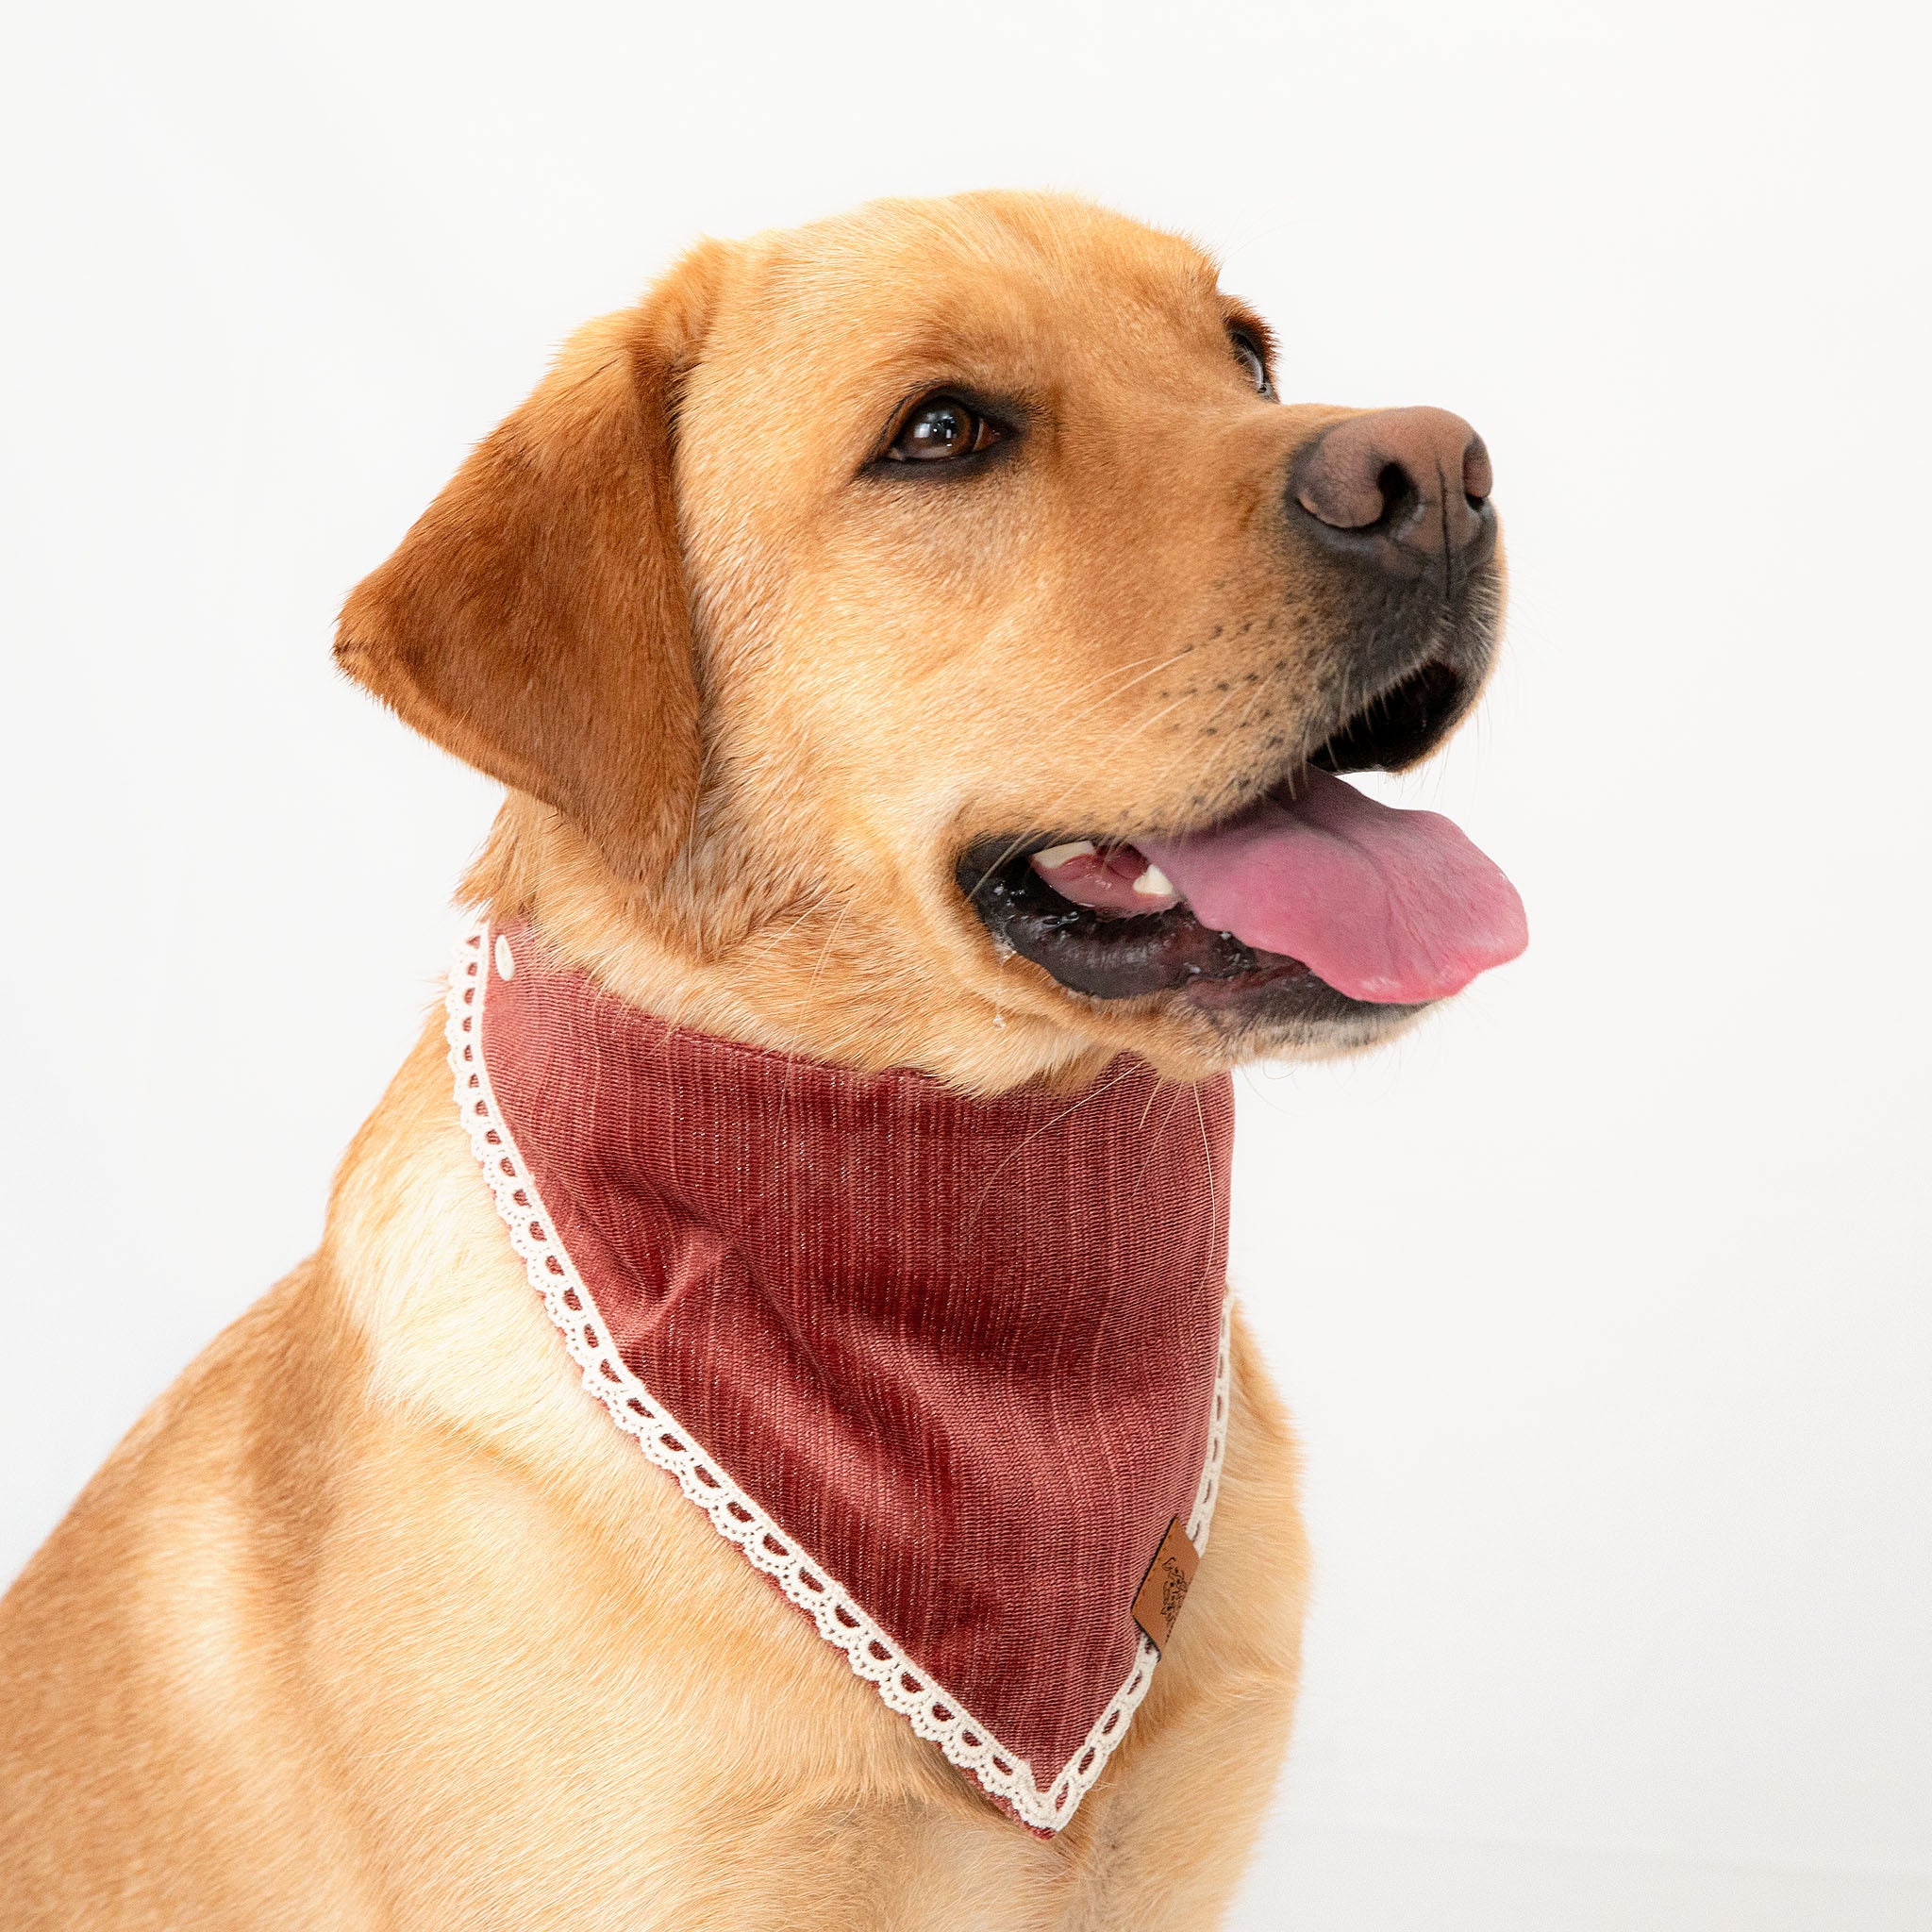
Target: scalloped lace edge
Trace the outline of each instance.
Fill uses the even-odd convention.
[[[1030,1825],[1055,1832],[1069,1821],[1121,1740],[1148,1688],[1160,1653],[1143,1633],[1127,1678],[1054,1782],[1042,1791],[1026,1758],[1009,1750],[953,1695],[913,1662],[841,1586],[710,1458],[627,1366],[600,1332],[596,1304],[558,1236],[534,1179],[498,1107],[481,1050],[481,1018],[490,977],[489,922],[479,919],[460,939],[448,987],[446,1034],[458,1104],[475,1154],[515,1249],[590,1391],[649,1459],[671,1474],[721,1535],[813,1620],[820,1633],[911,1727]],[[1219,1484],[1228,1420],[1230,1298],[1224,1298],[1208,1446],[1187,1533],[1205,1553]]]

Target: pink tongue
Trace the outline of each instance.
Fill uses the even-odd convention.
[[[1484,970],[1518,957],[1528,943],[1523,903],[1505,874],[1448,820],[1435,813],[1385,808],[1330,774],[1310,767],[1298,781],[1302,793],[1289,806],[1269,798],[1218,828],[1174,839],[1139,839],[1136,845],[1164,872],[1205,924],[1229,932],[1251,947],[1297,958],[1337,990],[1361,1001],[1417,1003],[1455,993]]]

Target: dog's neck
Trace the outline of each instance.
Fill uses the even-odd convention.
[[[1115,1054],[1018,1002],[994,1008],[974,993],[936,997],[932,967],[874,915],[767,866],[734,885],[728,865],[710,877],[702,865],[648,894],[625,886],[576,826],[537,800],[511,791],[464,886],[464,896],[500,922],[526,915],[541,925],[555,950],[623,1001],[676,1026],[857,1070],[911,1067],[971,1093],[996,1094],[1030,1083],[1072,1093],[1090,1086]]]

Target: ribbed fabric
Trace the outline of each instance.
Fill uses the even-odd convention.
[[[866,1074],[673,1028],[601,991],[519,923],[484,953],[480,1046],[496,1106],[622,1360],[689,1435],[923,1667],[1029,1763],[1042,1789],[1069,1764],[1145,1654],[1131,1605],[1171,1523],[1195,1512],[1208,1444],[1223,1315],[1232,1100],[1228,1078],[1175,1086],[1124,1056],[1086,1092],[968,1098],[909,1070]]]

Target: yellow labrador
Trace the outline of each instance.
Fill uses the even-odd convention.
[[[1441,820],[1372,808],[1332,773],[1414,762],[1467,714],[1491,663],[1504,586],[1486,454],[1468,425],[1438,409],[1357,411],[1280,402],[1271,337],[1192,245],[1070,198],[995,192],[877,206],[796,231],[698,246],[632,308],[590,325],[345,608],[340,661],[411,724],[509,788],[466,895],[499,922],[521,921],[610,997],[678,1028],[856,1071],[909,1067],[967,1096],[1081,1095],[1124,1053],[1183,1084],[1263,1056],[1332,1055],[1377,1041],[1523,941],[1513,897]],[[484,1188],[452,1102],[439,1017],[357,1140],[338,1177],[324,1245],[208,1350],[119,1447],[0,1609],[0,1916],[9,1927],[1102,1927],[1208,1925],[1234,1890],[1283,1747],[1295,1690],[1305,1567],[1291,1437],[1238,1319],[1214,1545],[1130,1733],[1063,1830],[1025,1831],[892,1711],[585,1398]]]

